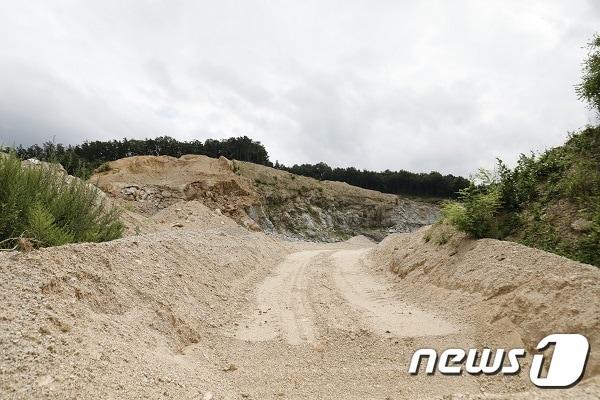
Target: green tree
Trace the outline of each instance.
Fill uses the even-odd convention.
[[[576,86],[576,91],[580,99],[586,101],[590,106],[592,108],[599,112],[600,112],[600,36],[596,34],[588,45],[589,52],[588,57],[583,64],[583,73],[582,82]]]

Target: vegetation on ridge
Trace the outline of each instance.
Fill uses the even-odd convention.
[[[273,167],[299,175],[311,177],[320,180],[329,180],[345,182],[355,186],[387,193],[425,197],[454,198],[459,190],[469,185],[468,180],[459,176],[443,175],[438,172],[422,173],[413,173],[406,170],[377,172],[352,168],[332,168],[324,163],[295,165],[288,167],[279,163],[272,164],[266,149],[261,143],[245,136],[219,140],[209,139],[203,142],[198,140],[188,141],[179,141],[166,135],[152,139],[135,140],[129,139],[106,141],[94,141],[72,146],[66,146],[49,142],[39,145],[34,145],[27,147],[19,146],[14,150],[21,159],[35,158],[40,160],[60,163],[72,175],[87,179],[96,168],[103,168],[104,163],[127,157],[139,155],[164,155],[179,157],[185,154],[199,154],[214,157],[222,156],[232,159]]]
[[[365,170],[359,170],[353,167],[343,168],[332,168],[324,163],[295,165],[290,167],[276,165],[275,167],[299,175],[306,176],[321,180],[341,181],[355,186],[387,193],[426,197],[449,198],[455,198],[458,192],[469,185],[469,181],[462,176],[444,175],[435,171],[427,173],[415,173],[403,170],[376,172]]]
[[[590,127],[571,135],[565,145],[548,150],[540,155],[522,155],[514,169],[509,169],[499,159],[496,174],[481,171],[467,188],[460,190],[459,202],[448,202],[442,210],[446,220],[461,230],[477,238],[487,237],[512,240],[571,258],[583,262],[600,266],[600,126]],[[584,73],[582,83],[576,87],[579,97],[588,102],[591,108],[600,113],[600,37],[596,36],[590,45],[590,54],[584,65]]]

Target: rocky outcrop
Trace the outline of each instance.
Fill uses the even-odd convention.
[[[321,181],[250,163],[237,163],[236,168],[239,174],[253,180],[261,198],[260,206],[251,207],[247,212],[264,230],[271,231],[290,237],[322,241],[333,241],[344,240],[357,235],[364,235],[379,241],[389,233],[402,232],[410,232],[420,227],[435,222],[439,215],[439,207],[433,204],[408,199],[398,196],[360,188],[339,182]]]
[[[177,202],[197,200],[208,207],[231,217],[243,226],[252,230],[262,230],[289,238],[323,241],[336,241],[362,234],[378,240],[393,232],[409,232],[419,227],[433,223],[436,219],[439,211],[437,206],[365,189],[338,182],[320,181],[255,164],[193,155],[187,155],[180,158],[143,156],[127,158],[109,163],[108,167],[96,173],[90,180],[112,196],[123,199],[144,214],[151,215]]]
[[[410,232],[422,226],[435,222],[439,212],[438,208],[432,205],[398,198],[392,202],[379,202],[366,198],[352,199],[341,197],[328,197],[319,192],[310,190],[296,196],[265,196],[265,201],[261,204],[249,207],[246,211],[263,229],[289,237],[321,241],[333,241],[344,240],[357,235],[364,235],[380,241],[388,234],[398,232]]]

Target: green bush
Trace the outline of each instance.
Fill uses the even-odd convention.
[[[75,238],[69,232],[57,225],[54,216],[40,203],[35,203],[28,212],[28,224],[29,228],[28,233],[32,235],[39,242],[50,246],[61,245],[73,242]]]
[[[479,174],[474,179],[470,186],[464,189],[459,192],[459,198],[460,202],[451,201],[444,204],[442,208],[443,217],[450,223],[455,226],[460,230],[465,232],[476,238],[491,237],[497,237],[497,222],[496,218],[501,204],[501,194],[500,189],[494,178],[486,171],[480,170]]]
[[[57,169],[49,166],[35,165],[23,167],[19,159],[13,154],[1,154],[0,159],[0,239],[2,248],[12,248],[23,238],[30,240],[37,247],[51,246],[77,242],[101,242],[121,237],[123,229],[117,210],[109,207],[101,201],[100,193],[97,189],[77,179],[69,177]]]
[[[588,45],[588,56],[583,65],[583,73],[582,82],[575,87],[579,98],[587,102],[592,109],[600,110],[600,36],[596,34]]]
[[[457,228],[462,231],[467,231],[468,222],[468,218],[465,206],[461,202],[450,201],[443,204],[442,209],[442,213],[443,219],[453,225]]]
[[[109,162],[105,162],[101,164],[94,172],[98,173],[107,172],[111,170],[110,164]]]
[[[424,234],[423,239],[425,243],[427,243],[431,241],[432,236],[431,229],[430,229]]]
[[[459,192],[459,201],[446,203],[443,207],[443,218],[458,229],[476,238],[485,237],[514,240],[526,245],[539,248],[584,262],[600,266],[600,127],[588,127],[580,132],[571,134],[566,144],[549,150],[538,156],[521,156],[514,169],[509,169],[498,159],[497,176],[481,172],[472,181],[471,185]],[[584,233],[572,229],[571,224],[576,217],[592,222],[592,228]]]
[[[598,169],[598,165],[588,160],[577,160],[570,169],[566,172],[561,181],[560,190],[568,197],[573,200],[578,200],[587,198],[590,196],[594,196],[599,194],[600,184],[600,172]]]
[[[591,229],[580,241],[575,251],[577,259],[583,262],[598,266],[600,266],[600,205],[597,205],[592,227]]]

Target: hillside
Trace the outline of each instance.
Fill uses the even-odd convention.
[[[473,186],[462,191],[461,204],[451,204],[444,209],[447,219],[461,229],[475,237],[487,237],[510,240],[565,256],[583,262],[600,266],[600,127],[590,127],[571,135],[565,144],[547,151],[538,156],[521,156],[515,169],[509,169],[500,162],[497,177],[484,176],[485,183]]]
[[[515,210],[509,216],[517,215],[522,224],[508,234],[508,238],[535,247],[550,251],[584,262],[600,266],[600,127],[589,128],[578,134],[571,136],[565,145],[549,150],[537,159],[520,163],[528,165],[514,175],[515,191],[525,191],[522,201],[515,206]],[[526,177],[532,180],[531,189],[521,189],[522,185],[519,181]]]
[[[109,162],[89,179],[110,195],[123,200],[126,208],[151,216],[163,209],[180,201],[196,200],[209,208],[229,216],[243,226],[256,231],[261,230],[282,235],[289,238],[329,241],[344,240],[356,235],[364,235],[380,240],[390,232],[408,232],[435,221],[439,212],[436,205],[360,188],[339,182],[321,181],[253,163],[227,160],[223,157],[217,159],[199,155],[186,155],[179,158],[164,156],[137,156]]]

